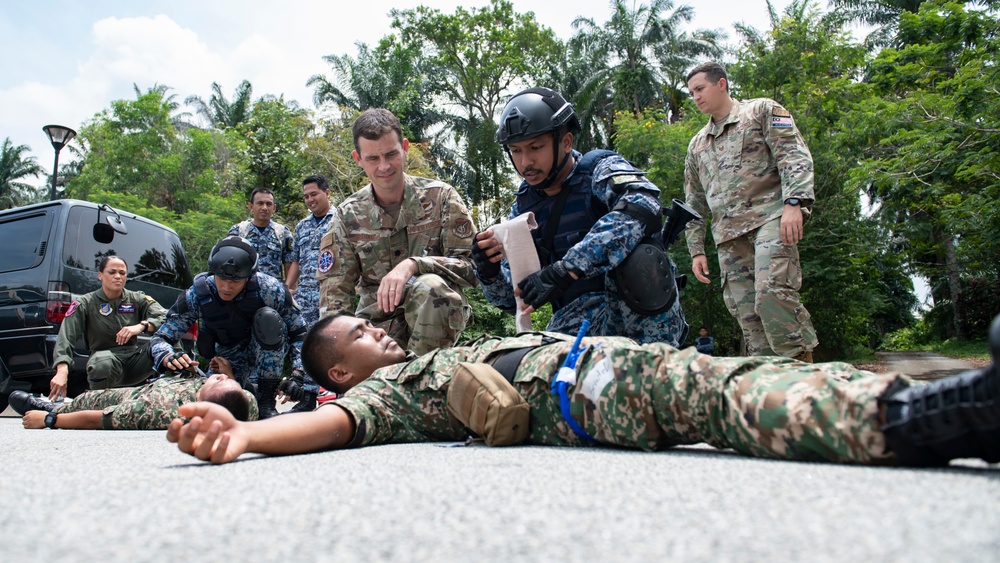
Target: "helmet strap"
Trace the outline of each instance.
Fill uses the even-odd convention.
[[[564,168],[573,152],[569,151],[558,164],[551,169],[549,174],[543,182],[535,186],[529,186],[534,190],[539,191],[543,191],[552,186],[560,172]],[[555,163],[558,159],[559,146],[562,136],[562,130],[552,132],[554,141],[553,150],[553,162]],[[507,145],[503,145],[505,151],[516,171],[520,174]]]

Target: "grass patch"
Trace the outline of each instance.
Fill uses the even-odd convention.
[[[949,339],[941,342],[933,342],[921,347],[921,350],[929,351],[956,358],[978,358],[985,359],[989,358],[989,349],[986,340],[965,340]]]

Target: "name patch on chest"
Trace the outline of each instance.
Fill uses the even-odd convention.
[[[130,314],[134,314],[136,312],[136,308],[135,304],[131,303],[121,303],[118,308],[118,313]]]
[[[609,385],[614,378],[614,371],[611,360],[607,356],[598,362],[593,368],[589,370],[585,376],[579,389],[582,394],[588,398],[591,402],[596,403],[606,387]]]

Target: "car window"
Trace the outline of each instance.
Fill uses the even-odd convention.
[[[127,234],[115,233],[113,241],[109,244],[102,244],[96,241],[93,235],[93,228],[97,218],[97,209],[82,207],[74,207],[69,214],[62,261],[68,266],[97,272],[100,261],[106,256],[115,255],[127,261],[130,280],[176,287],[187,287],[191,282],[191,274],[179,238],[171,232],[128,217],[121,218],[128,230]],[[107,214],[101,213],[102,219]]]
[[[44,254],[47,218],[44,211],[34,215],[18,217],[10,220],[0,220],[0,241],[3,241],[3,248],[0,254],[0,272],[7,272],[25,269],[35,266]]]

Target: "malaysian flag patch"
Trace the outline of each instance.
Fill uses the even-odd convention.
[[[793,128],[793,121],[791,115],[788,111],[781,108],[775,108],[772,110],[771,123],[771,128]]]

